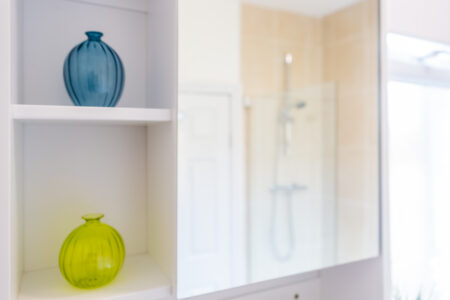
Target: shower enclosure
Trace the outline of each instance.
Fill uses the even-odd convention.
[[[251,281],[258,281],[268,279],[267,275],[277,273],[282,276],[315,269],[320,266],[331,265],[336,259],[336,97],[335,84],[331,83],[291,90],[287,75],[286,86],[284,93],[248,98],[246,99],[247,155],[247,195],[249,216],[248,241],[249,270],[248,275]],[[286,72],[288,76],[290,57],[286,55]]]

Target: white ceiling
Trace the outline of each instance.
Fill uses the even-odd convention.
[[[341,9],[354,4],[362,0],[243,0],[243,2],[252,4],[257,5],[284,10],[311,16],[322,17],[330,14]]]

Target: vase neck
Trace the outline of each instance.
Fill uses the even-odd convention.
[[[102,214],[96,213],[98,214],[89,214],[82,216],[82,220],[83,218],[87,223],[94,222],[100,222],[100,220],[105,216]]]
[[[90,31],[86,32],[87,37],[88,35],[88,40],[93,41],[100,41],[102,36],[103,36],[103,33],[102,32],[94,31]]]

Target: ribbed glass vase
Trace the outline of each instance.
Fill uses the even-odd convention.
[[[65,60],[63,74],[64,72],[64,80],[67,91],[73,103],[78,106],[96,106],[111,107],[116,106],[122,94],[125,77],[123,65],[121,60],[117,53],[109,46],[101,40],[103,33],[95,31],[86,32],[88,39],[72,49]]]
[[[100,287],[106,285],[115,278],[122,267],[125,257],[125,248],[122,237],[114,228],[99,221],[105,215],[101,214],[91,214],[81,217],[87,222],[71,232],[64,242],[60,251],[59,260],[59,267],[62,274],[67,281],[74,286],[85,289],[90,289]]]

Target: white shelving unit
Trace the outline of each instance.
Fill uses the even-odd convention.
[[[1,38],[4,43],[0,53],[6,59],[0,71],[0,136],[2,140],[0,151],[2,161],[0,201],[1,238],[0,261],[0,299],[23,300],[40,299],[104,299],[151,300],[176,298],[176,147],[177,71],[177,0],[8,0],[0,2]],[[99,212],[106,214],[103,221],[117,229],[123,237],[127,253],[124,266],[115,280],[105,287],[88,291],[74,288],[65,281],[57,268],[59,250],[65,238],[73,229],[82,224],[81,214]],[[62,72],[64,58],[74,46],[86,39],[85,31],[95,30],[104,32],[103,40],[116,50],[124,64],[126,78],[123,94],[116,108],[74,106],[65,90]]]
[[[139,296],[139,299],[153,300],[154,299],[165,299],[171,296],[171,283],[154,263],[150,257],[146,255],[128,257],[121,272],[113,283],[103,288],[87,291],[80,290],[69,285],[62,277],[57,268],[49,269],[27,273],[23,278],[19,300],[52,299],[69,299],[73,300],[82,299],[102,300],[111,299],[124,300],[134,296]]]
[[[18,104],[12,106],[13,119],[17,121],[26,122],[59,122],[82,123],[120,124],[127,124],[142,125],[154,123],[167,122],[171,122],[171,111],[167,109],[133,108],[115,108],[93,107],[50,106],[46,105],[22,105]]]

